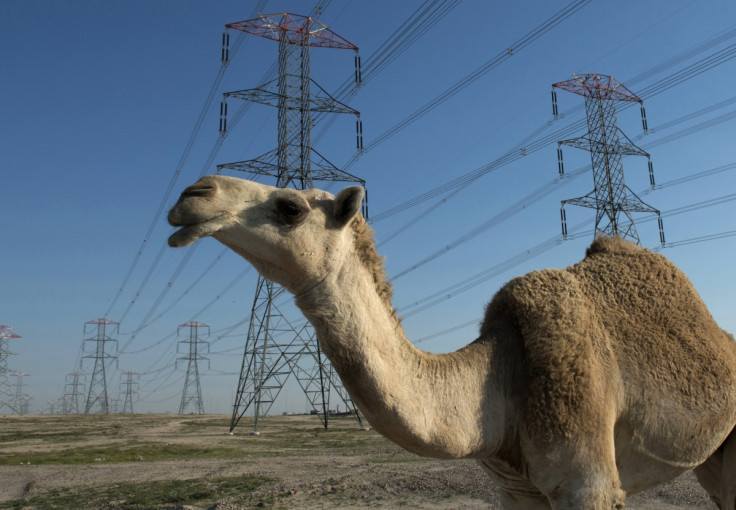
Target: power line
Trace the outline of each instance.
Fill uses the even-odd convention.
[[[390,278],[391,282],[418,269],[424,265],[447,253],[453,249],[485,232],[491,228],[509,219],[530,205],[537,202],[587,172],[591,168],[589,165],[580,168],[569,174],[567,178],[557,177],[516,202],[478,226],[452,241],[439,250],[436,251]]]
[[[507,60],[559,24],[571,16],[587,4],[591,0],[576,0],[568,5],[518,40],[500,52],[493,58],[402,120],[367,144],[362,153],[357,154],[343,166],[348,170],[361,155],[367,152],[394,135],[423,116],[479,79],[488,72]]]
[[[170,196],[187,160],[208,112],[218,89],[226,71],[226,65],[222,65],[218,70],[193,129],[186,143],[183,151],[171,177],[168,185],[145,235],[131,265],[128,270],[119,289],[116,293],[103,316],[107,317],[109,315],[126,286],[130,278],[138,264],[147,245],[148,241],[151,237],[169,200]],[[233,51],[234,54],[242,43],[243,37],[239,37],[236,43],[237,47]]]
[[[455,7],[460,4],[460,0],[444,0],[440,2],[436,0],[427,0],[410,15],[366,60],[366,63],[361,66],[361,81],[360,88],[353,87],[352,77],[347,78],[333,95],[335,97],[346,103],[360,91],[365,84],[381,72],[436,24]],[[335,122],[336,117],[330,116],[318,135],[314,138],[317,142]],[[314,118],[317,123],[325,117],[318,113]]]
[[[398,308],[401,313],[402,318],[408,318],[475,287],[480,284],[549,250],[563,243],[562,235],[558,235],[541,242],[491,267],[433,293],[408,305]],[[736,193],[734,193],[684,206],[661,213],[661,217],[668,217],[722,204],[727,202],[736,200]],[[585,221],[576,225],[568,230],[568,239],[574,239],[586,235],[591,235],[592,231],[580,233],[580,229],[591,222]],[[653,216],[645,219],[641,222],[651,221],[657,217]]]
[[[488,173],[504,166],[561,139],[565,139],[585,125],[584,119],[580,119],[572,125],[560,129],[542,139],[532,142],[533,138],[551,125],[552,121],[546,122],[496,160],[414,197],[372,216],[371,223],[377,223],[422,203],[452,190],[467,186],[474,181]],[[642,90],[641,97],[647,98],[684,82],[693,77],[693,68],[701,74],[733,58],[732,52],[727,52],[728,59],[724,57],[724,49],[709,55],[685,68],[671,74]],[[718,35],[630,80],[626,83],[635,83],[670,68],[731,38],[736,37],[736,27]],[[559,117],[564,117],[571,112],[567,112]],[[441,205],[447,201],[442,200],[437,206]],[[581,106],[571,110],[582,110]]]
[[[103,316],[108,317],[127,285],[142,256],[147,244],[167,205],[171,194],[195,143],[208,112],[227,70],[228,61],[223,53],[222,65],[219,67],[201,110],[188,139],[162,198],[140,246],[118,290],[115,294]],[[230,50],[233,57],[237,54],[245,41],[244,34],[239,34]],[[259,0],[253,11],[254,15],[265,7],[268,0]],[[125,313],[129,311],[130,305]]]

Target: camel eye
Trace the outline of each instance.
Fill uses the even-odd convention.
[[[300,211],[298,207],[294,203],[290,202],[285,202],[281,205],[281,209],[280,207],[282,213],[289,216],[293,216],[298,215]]]
[[[287,199],[281,199],[277,201],[276,207],[279,217],[283,223],[290,225],[295,225],[302,222],[306,215],[306,210],[297,203]]]

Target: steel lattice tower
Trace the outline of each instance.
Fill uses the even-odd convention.
[[[227,29],[233,29],[278,41],[278,78],[257,88],[225,93],[221,106],[220,127],[221,137],[227,133],[227,99],[234,98],[276,107],[278,112],[278,147],[255,159],[217,166],[219,171],[229,169],[274,178],[276,187],[312,188],[315,181],[359,183],[364,186],[364,181],[337,168],[311,146],[312,113],[346,113],[356,116],[356,148],[362,150],[362,125],[359,112],[337,101],[310,78],[311,47],[355,50],[355,83],[360,83],[360,60],[357,47],[311,17],[282,13],[226,25],[223,52],[223,63],[227,63]],[[356,409],[331,365],[321,352],[313,329],[307,321],[300,327],[286,319],[274,301],[284,289],[259,276],[230,427],[231,432],[248,409],[252,406],[255,420],[253,433],[258,433],[259,418],[267,414],[290,375],[294,374],[313,408],[320,415],[324,428],[328,425],[330,390],[334,389],[348,409]]]
[[[129,371],[121,372],[121,377],[120,386],[121,392],[124,392],[124,400],[122,412],[124,414],[128,413],[133,415],[133,400],[139,389],[138,373]]]
[[[12,330],[12,326],[4,325],[0,325],[0,415],[6,412],[19,414],[19,410],[17,406],[16,395],[11,385],[8,364],[8,359],[10,355],[15,355],[9,349],[10,340],[22,337],[16,334]]]
[[[647,131],[646,118],[642,100],[612,77],[598,74],[577,75],[570,80],[553,84],[552,96],[553,102],[553,114],[557,117],[556,87],[581,95],[585,98],[585,104],[588,132],[581,137],[558,142],[558,168],[560,175],[564,175],[561,146],[566,145],[590,151],[594,182],[594,190],[582,197],[561,201],[562,235],[567,238],[565,205],[570,204],[596,209],[595,235],[619,236],[641,243],[631,213],[657,213],[660,233],[660,242],[664,245],[663,226],[659,211],[643,202],[625,183],[622,157],[630,155],[645,156],[648,160],[650,183],[654,190],[653,169],[649,154],[637,146],[617,127],[616,101],[640,103],[644,131]]]
[[[193,406],[195,414],[204,414],[204,409],[200,382],[199,365],[199,361],[207,361],[209,364],[209,359],[201,355],[204,346],[209,353],[209,343],[199,338],[199,328],[206,328],[209,335],[209,326],[195,321],[191,321],[179,326],[179,332],[184,328],[189,328],[189,339],[178,342],[178,345],[188,345],[187,350],[187,355],[177,359],[177,366],[179,361],[187,361],[187,367],[186,376],[179,409],[179,414],[185,414],[187,406]]]
[[[84,381],[85,374],[80,372],[74,372],[66,375],[65,386],[65,393],[64,395],[67,400],[68,406],[68,414],[79,414],[81,408],[79,402],[80,397],[83,393],[85,384]]]
[[[111,344],[115,346],[115,352],[117,352],[117,340],[107,334],[111,333],[118,334],[119,323],[103,318],[100,318],[86,322],[84,328],[84,335],[88,334],[91,330],[95,331],[95,336],[84,339],[84,343],[94,342],[94,352],[83,357],[83,359],[94,359],[94,365],[84,412],[86,414],[90,413],[95,405],[99,405],[99,412],[105,414],[110,413],[110,399],[107,384],[107,370],[112,362],[117,363],[117,356],[109,352],[107,345]]]
[[[27,394],[23,394],[23,378],[31,375],[29,374],[15,371],[12,375],[17,377],[15,389],[15,407],[17,414],[22,415],[27,413]]]

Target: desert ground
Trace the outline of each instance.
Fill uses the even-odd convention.
[[[331,418],[326,431],[316,416],[290,416],[266,417],[260,424],[260,435],[252,435],[253,422],[244,417],[230,436],[228,415],[132,415],[0,416],[0,508],[37,509],[55,508],[62,509],[245,509],[249,508],[304,509],[410,508],[421,509],[499,509],[499,493],[474,461],[442,461],[420,458],[397,447],[371,430],[361,430],[354,417]],[[668,484],[628,498],[629,510],[715,508],[690,472]]]

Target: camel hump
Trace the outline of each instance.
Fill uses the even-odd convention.
[[[634,253],[644,251],[649,251],[633,243],[625,240],[618,236],[611,237],[604,235],[599,235],[587,249],[586,252],[586,258],[597,254],[612,253]]]

